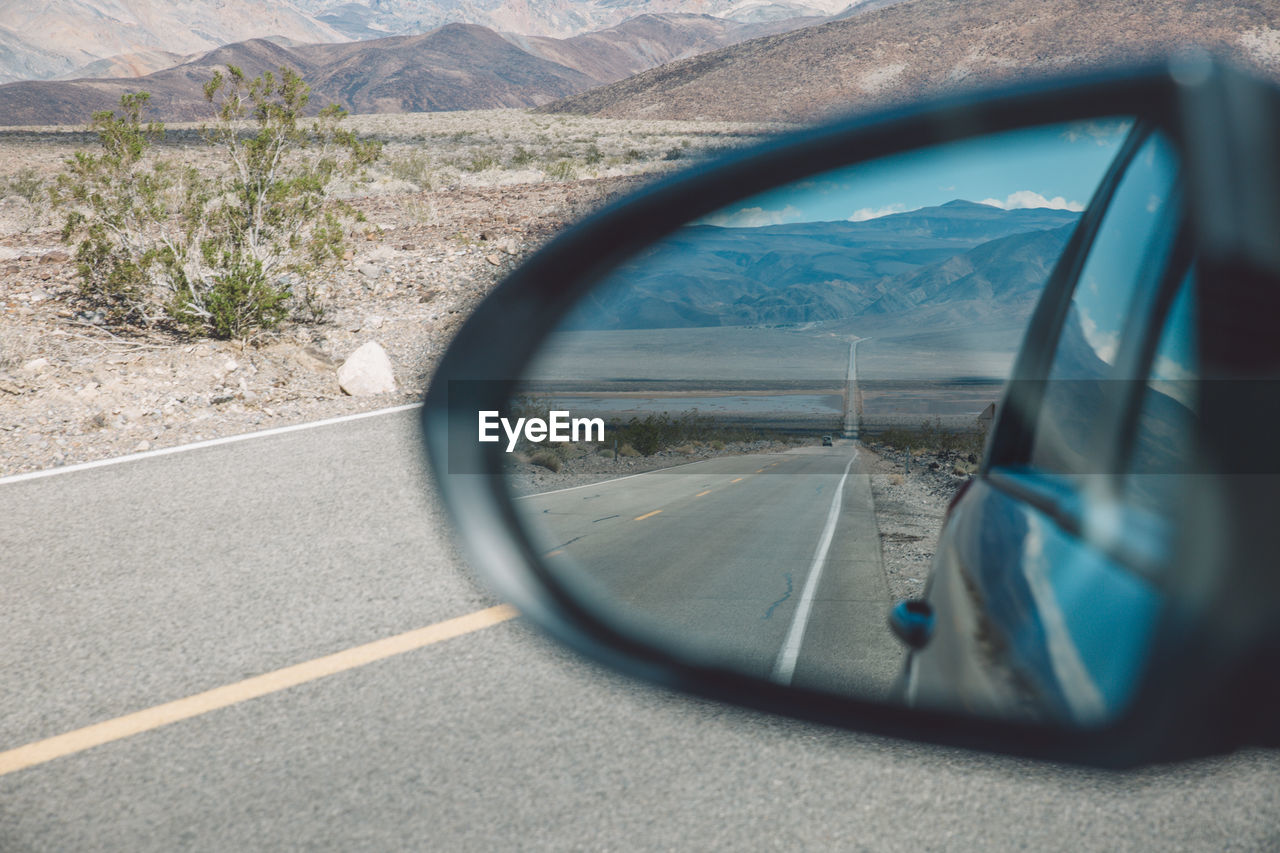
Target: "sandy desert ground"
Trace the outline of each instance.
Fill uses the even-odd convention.
[[[354,236],[354,254],[325,282],[326,317],[319,325],[294,321],[252,343],[200,340],[162,331],[119,330],[101,326],[78,295],[70,248],[60,241],[61,214],[41,195],[75,149],[91,150],[96,139],[82,128],[31,128],[0,132],[0,476],[400,404],[418,399],[435,360],[470,308],[517,262],[572,221],[642,182],[778,131],[777,125],[612,120],[536,115],[518,109],[476,112],[355,116],[348,120],[356,132],[383,140],[383,158],[358,179],[334,187],[334,193],[365,214],[368,221]],[[336,366],[365,341],[378,341],[392,358],[399,392],[360,398],[344,396],[336,382]],[[170,126],[161,154],[205,169],[217,165],[194,125]]]

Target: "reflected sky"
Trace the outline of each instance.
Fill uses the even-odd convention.
[[[753,197],[703,218],[704,223],[729,227],[750,227],[808,221],[862,221],[962,199],[1005,208],[1053,208],[1082,211],[1131,126],[1131,121],[1118,119],[1033,128],[925,149],[830,172]]]

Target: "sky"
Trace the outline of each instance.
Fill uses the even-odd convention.
[[[1115,120],[1042,127],[989,136],[920,150],[818,175],[754,197],[703,218],[701,222],[729,227],[747,227],[807,221],[860,221],[962,199],[1007,208],[1046,207],[1082,211],[1128,131],[1128,121]]]

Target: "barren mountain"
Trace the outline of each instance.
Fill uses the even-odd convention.
[[[199,87],[220,67],[234,64],[253,75],[287,65],[299,71],[314,89],[313,106],[336,102],[355,112],[402,112],[534,106],[628,76],[653,66],[766,33],[804,25],[809,18],[759,24],[742,24],[703,15],[644,15],[611,29],[565,40],[500,34],[476,25],[450,24],[426,34],[327,44],[297,45],[282,39],[258,39],[227,45],[139,78],[131,72],[130,63],[144,65],[148,57],[136,54],[98,62],[99,67],[122,69],[119,77],[68,81],[29,81],[0,85],[0,125],[84,124],[93,111],[115,107],[122,93],[143,90],[152,93],[152,106],[163,120],[202,119],[208,112]]]
[[[333,0],[295,0],[296,5],[352,38],[369,38],[395,34],[420,33],[450,22],[473,23],[500,31],[560,38],[567,38],[615,26],[639,15],[665,13],[713,15],[743,23],[763,23],[798,17],[826,17],[858,4],[860,0],[536,0],[361,0],[343,3]]]
[[[761,23],[741,23],[708,15],[676,14],[643,14],[610,28],[565,39],[507,34],[503,35],[528,52],[587,74],[602,83],[614,82],[663,64],[755,38],[805,27],[821,22],[823,18],[809,17],[789,18]]]
[[[307,15],[290,2],[261,3],[254,0],[186,0],[180,3],[154,3],[149,0],[45,0],[41,3],[0,3],[0,81],[49,78],[66,73],[96,61],[125,54],[146,55],[157,50],[182,55],[200,53],[221,45],[257,37],[276,36],[303,43],[343,41],[348,37]]]
[[[626,289],[605,290],[576,317],[579,328],[659,328],[765,324],[793,324],[879,314],[881,329],[903,311],[907,328],[915,329],[921,306],[945,316],[962,304],[971,326],[1010,312],[1026,315],[1079,214],[1049,209],[1007,210],[960,200],[942,205],[865,221],[810,222],[745,228],[702,224],[684,228],[667,238],[660,249],[625,269]]]
[[[754,40],[656,68],[609,86],[583,93],[545,107],[549,112],[571,112],[618,117],[740,119],[806,121],[832,113],[1004,80],[1021,79],[1138,58],[1193,43],[1228,53],[1273,75],[1280,71],[1280,0],[1062,0],[1053,4],[1020,0],[907,0],[878,8],[867,7],[845,19]]]
[[[261,39],[221,47],[185,64],[139,78],[69,81],[30,81],[0,85],[0,125],[84,124],[94,110],[115,108],[122,93],[143,90],[152,93],[151,107],[157,116],[167,121],[203,119],[210,114],[200,88],[218,68],[235,64],[251,75],[288,66],[300,72],[313,88],[313,109],[335,101],[353,112],[405,112],[533,106],[599,83],[598,79],[523,51],[491,30],[456,23],[424,35],[395,37],[366,42],[288,47]]]

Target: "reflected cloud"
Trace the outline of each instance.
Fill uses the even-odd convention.
[[[1110,145],[1115,143],[1132,129],[1132,120],[1125,120],[1079,122],[1071,124],[1062,134],[1062,138],[1069,142],[1075,142],[1083,140],[1090,140],[1099,145]]]
[[[739,209],[731,212],[722,211],[710,215],[701,220],[702,224],[734,228],[750,228],[804,221],[805,217],[801,210],[793,205],[786,205],[783,209],[769,210],[759,206]]]
[[[1080,212],[1084,210],[1084,206],[1080,201],[1068,200],[1061,196],[1057,196],[1051,199],[1041,194],[1031,190],[1019,190],[1010,194],[1003,201],[995,198],[984,199],[980,203],[1008,210],[1045,208]]]
[[[860,222],[908,211],[906,206],[900,203],[897,203],[876,209],[870,208],[861,208],[848,217],[848,221],[855,222]]]

